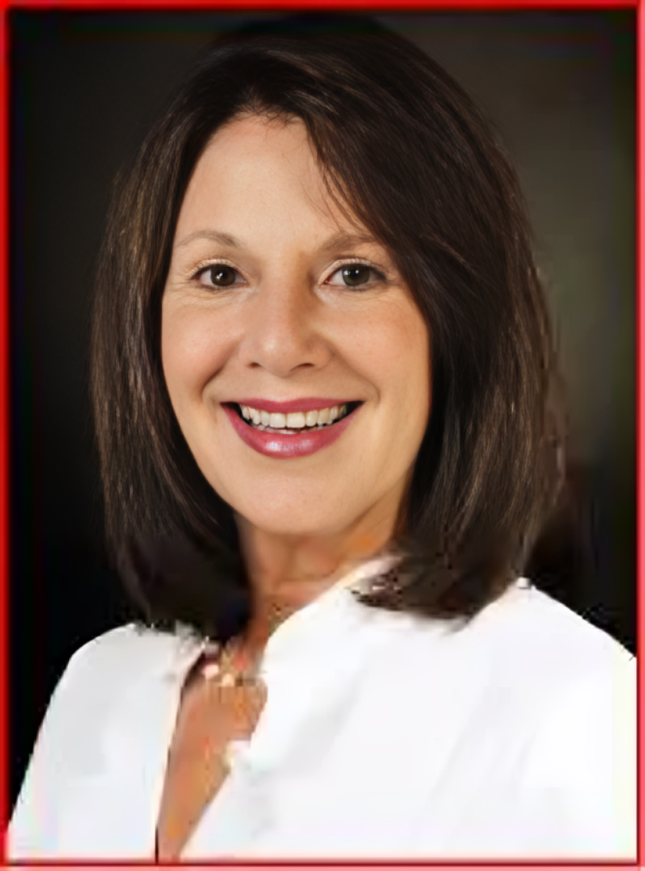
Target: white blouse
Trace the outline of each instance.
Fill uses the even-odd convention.
[[[233,770],[205,812],[181,855],[184,860],[234,858],[636,859],[636,665],[634,657],[609,636],[522,580],[465,626],[373,609],[358,603],[351,591],[375,564],[366,565],[285,621],[269,640],[261,666],[269,697],[250,743],[234,746]],[[54,691],[8,831],[9,859],[152,859],[166,762],[183,682],[203,645],[186,633],[163,633],[128,625],[104,634],[77,651]]]

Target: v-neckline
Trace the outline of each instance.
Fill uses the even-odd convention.
[[[265,674],[265,664],[269,665],[271,674],[276,670],[280,676],[289,661],[293,662],[293,645],[310,644],[315,642],[311,635],[313,624],[319,625],[320,610],[330,608],[334,611],[339,603],[355,601],[351,591],[366,578],[370,577],[392,562],[392,556],[381,556],[363,563],[351,571],[311,602],[289,616],[275,631],[268,641],[261,662],[260,673]],[[171,710],[167,719],[172,721],[171,726],[165,728],[152,811],[154,823],[152,854],[157,862],[166,862],[158,859],[158,826],[168,768],[169,758],[177,728],[185,685],[208,644],[208,640],[199,638],[189,630],[181,629],[178,641],[188,643],[188,647],[181,645],[181,653],[165,677],[171,677],[173,693],[168,703]],[[225,800],[230,791],[230,784],[236,772],[232,769],[225,777],[214,795],[205,805],[175,861],[187,861],[201,836],[205,822]],[[269,701],[268,697],[247,745],[247,751],[251,754],[258,743],[262,743],[266,730]],[[341,612],[346,613],[342,606]]]
[[[181,769],[187,763],[192,770],[188,777],[188,784],[199,788],[199,769],[195,767],[203,753],[214,752],[214,756],[210,761],[204,757],[202,772],[212,764],[213,787],[212,791],[207,778],[203,804],[198,797],[195,817],[189,827],[178,854],[169,858],[176,861],[183,857],[209,808],[218,801],[218,797],[234,774],[236,745],[250,746],[262,719],[266,703],[266,691],[257,688],[258,696],[245,699],[240,696],[248,692],[247,688],[223,688],[212,685],[199,676],[199,672],[204,650],[188,670],[179,688],[179,695],[172,733],[167,749],[155,824],[155,855],[159,858],[159,842],[160,824],[168,822],[168,809],[164,802],[171,801],[171,807],[181,805],[176,795],[169,799],[165,790],[173,788],[172,779],[178,776],[182,780]],[[224,735],[221,741],[216,739],[215,749],[209,748],[209,723],[214,721],[216,716],[221,717],[220,723],[224,728]],[[206,721],[207,729],[200,735],[200,725]],[[227,755],[233,756],[233,762],[226,762]],[[177,757],[185,754],[183,762]],[[191,738],[191,722],[193,734]],[[228,737],[229,729],[232,737]]]

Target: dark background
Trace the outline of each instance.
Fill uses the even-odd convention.
[[[249,15],[208,13],[91,13],[9,12],[11,93],[11,218],[12,502],[10,614],[11,686],[10,706],[11,800],[15,798],[48,698],[70,655],[85,641],[130,617],[129,609],[102,545],[102,509],[87,393],[88,335],[93,270],[113,178],[130,161],[144,133],[176,83],[213,35],[248,22]],[[536,231],[537,256],[551,299],[571,409],[572,445],[568,499],[546,532],[527,572],[539,585],[635,650],[635,474],[634,470],[635,190],[635,12],[552,12],[381,14],[376,20],[415,40],[443,65],[478,99],[497,123],[520,173]]]

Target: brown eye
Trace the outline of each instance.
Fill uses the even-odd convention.
[[[335,271],[326,282],[334,287],[357,288],[364,288],[378,282],[385,281],[385,275],[375,268],[365,264],[359,263],[348,263]]]
[[[209,267],[202,271],[201,277],[206,279],[205,283],[218,287],[227,287],[233,285],[236,281],[237,273],[235,269],[224,264],[218,264],[213,266]]]
[[[348,286],[352,287],[361,285],[369,282],[372,271],[370,267],[363,265],[356,264],[344,267],[340,270],[344,283]]]

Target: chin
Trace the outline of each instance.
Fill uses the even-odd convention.
[[[349,529],[360,515],[361,511],[347,512],[347,501],[341,511],[340,506],[331,504],[312,506],[303,505],[298,499],[292,505],[279,505],[269,500],[259,509],[257,502],[251,505],[238,503],[238,507],[234,507],[234,511],[250,526],[269,534],[283,536],[321,537],[340,533]]]
[[[326,535],[340,532],[352,526],[353,522],[367,510],[360,500],[356,499],[356,487],[348,490],[341,487],[342,476],[326,474],[324,481],[318,476],[285,482],[283,476],[273,475],[264,479],[239,474],[235,480],[207,477],[211,485],[230,506],[236,514],[251,526],[276,535]]]
[[[325,518],[303,516],[303,512],[292,513],[286,512],[282,514],[271,514],[267,515],[254,513],[250,516],[242,515],[247,523],[253,527],[266,533],[278,536],[313,537],[322,537],[339,533],[346,527],[341,521],[340,525],[337,517],[323,517]]]

